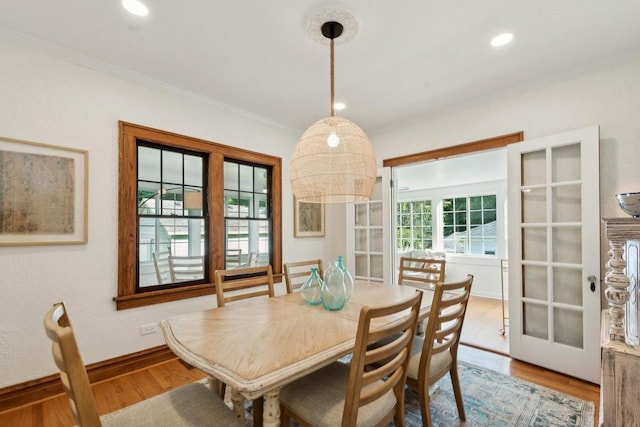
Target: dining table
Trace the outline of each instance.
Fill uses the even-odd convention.
[[[387,285],[376,282],[367,282],[355,280],[351,297],[340,311],[328,311],[321,305],[307,305],[298,292],[269,298],[255,298],[217,308],[177,315],[164,319],[160,323],[167,345],[180,359],[230,387],[233,408],[240,421],[244,425],[244,401],[264,396],[263,426],[277,427],[281,421],[278,395],[281,387],[307,374],[331,363],[351,353],[354,347],[360,311],[363,306],[375,306],[391,304],[407,298],[416,291],[423,292],[419,319],[423,320],[428,317],[433,297],[433,291],[404,285]],[[377,319],[372,326],[378,328],[400,320],[409,311]]]

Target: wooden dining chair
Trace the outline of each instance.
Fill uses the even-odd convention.
[[[176,256],[170,255],[168,258],[172,282],[178,282],[203,279],[204,277],[204,260],[203,256]]]
[[[365,306],[361,309],[352,361],[350,365],[337,362],[316,371],[282,388],[280,392],[281,414],[281,425],[289,427],[291,418],[304,426],[386,426],[393,420],[396,426],[405,426],[404,391],[408,358],[410,354],[423,292],[417,291],[412,296],[399,303],[374,307]],[[379,318],[404,312],[398,320],[383,327],[376,327]],[[371,350],[367,348],[370,343],[379,341],[388,337],[397,337],[385,345]]]
[[[274,288],[273,275],[271,265],[251,267],[245,268],[215,271],[215,282],[218,307],[222,307],[229,302],[262,296],[274,297]]]
[[[292,293],[300,288],[307,278],[309,277],[312,267],[318,268],[318,273],[321,279],[323,278],[323,264],[321,259],[315,259],[313,260],[302,261],[287,263],[285,263],[283,267],[287,293]]]
[[[64,303],[60,302],[54,305],[45,315],[44,326],[47,334],[53,343],[52,348],[53,358],[60,371],[60,377],[65,391],[70,401],[72,414],[78,426],[87,427],[110,426],[167,426],[238,426],[237,416],[224,404],[221,398],[201,383],[195,383],[183,386],[106,415],[99,416],[97,404],[91,388],[86,369],[81,357]]]
[[[455,283],[437,283],[424,337],[415,337],[411,356],[410,356],[406,383],[418,391],[422,417],[423,425],[430,427],[432,423],[430,408],[430,398],[428,388],[449,372],[460,420],[466,420],[457,367],[457,351],[473,279],[473,275],[468,275],[466,279]]]
[[[272,268],[270,264],[265,266],[251,267],[226,270],[218,270],[214,273],[218,307],[223,307],[229,302],[262,296],[275,297]],[[262,398],[253,399],[253,410],[254,426],[262,426],[263,410],[264,405]],[[222,396],[226,387],[225,383],[219,383],[220,391]]]
[[[419,258],[401,257],[400,260],[398,283],[400,285],[407,283],[413,286],[431,289],[439,282],[444,282],[445,278],[445,274],[446,260],[442,259],[428,258]]]

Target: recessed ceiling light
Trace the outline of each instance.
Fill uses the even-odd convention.
[[[137,0],[122,0],[121,4],[127,11],[135,15],[140,16],[147,16],[149,12],[147,6],[141,2]]]
[[[513,38],[513,34],[511,33],[504,33],[494,37],[491,41],[491,45],[495,47],[498,47],[503,46],[511,42]]]
[[[344,103],[340,102],[335,102],[334,105],[334,109],[337,110],[343,110],[347,107],[346,106]]]

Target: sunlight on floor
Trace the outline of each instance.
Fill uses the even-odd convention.
[[[509,337],[508,318],[506,321],[506,334],[502,334],[503,325],[501,300],[477,297],[472,296],[469,302],[463,328],[461,339],[461,343],[508,355],[509,353]],[[505,301],[505,311],[508,317],[508,302]]]

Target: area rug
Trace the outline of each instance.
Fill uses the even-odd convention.
[[[450,378],[447,374],[437,384],[431,398],[431,413],[434,427],[444,427],[459,426],[472,427],[533,426],[537,427],[558,426],[567,426],[594,427],[594,406],[592,402],[587,402],[559,392],[487,369],[459,361],[459,373],[466,415],[466,424],[459,420]],[[418,394],[413,389],[407,388],[405,397],[406,423],[408,427],[421,427],[422,423]],[[251,402],[247,402],[247,426],[252,426]]]
[[[458,361],[460,380],[466,415],[466,423],[460,423],[450,380],[448,374],[437,383],[437,387],[431,398],[431,413],[434,426],[509,426],[594,426],[594,406],[592,402],[587,402],[559,392],[487,369]],[[405,399],[407,426],[422,426],[418,396],[412,389],[407,389]]]

